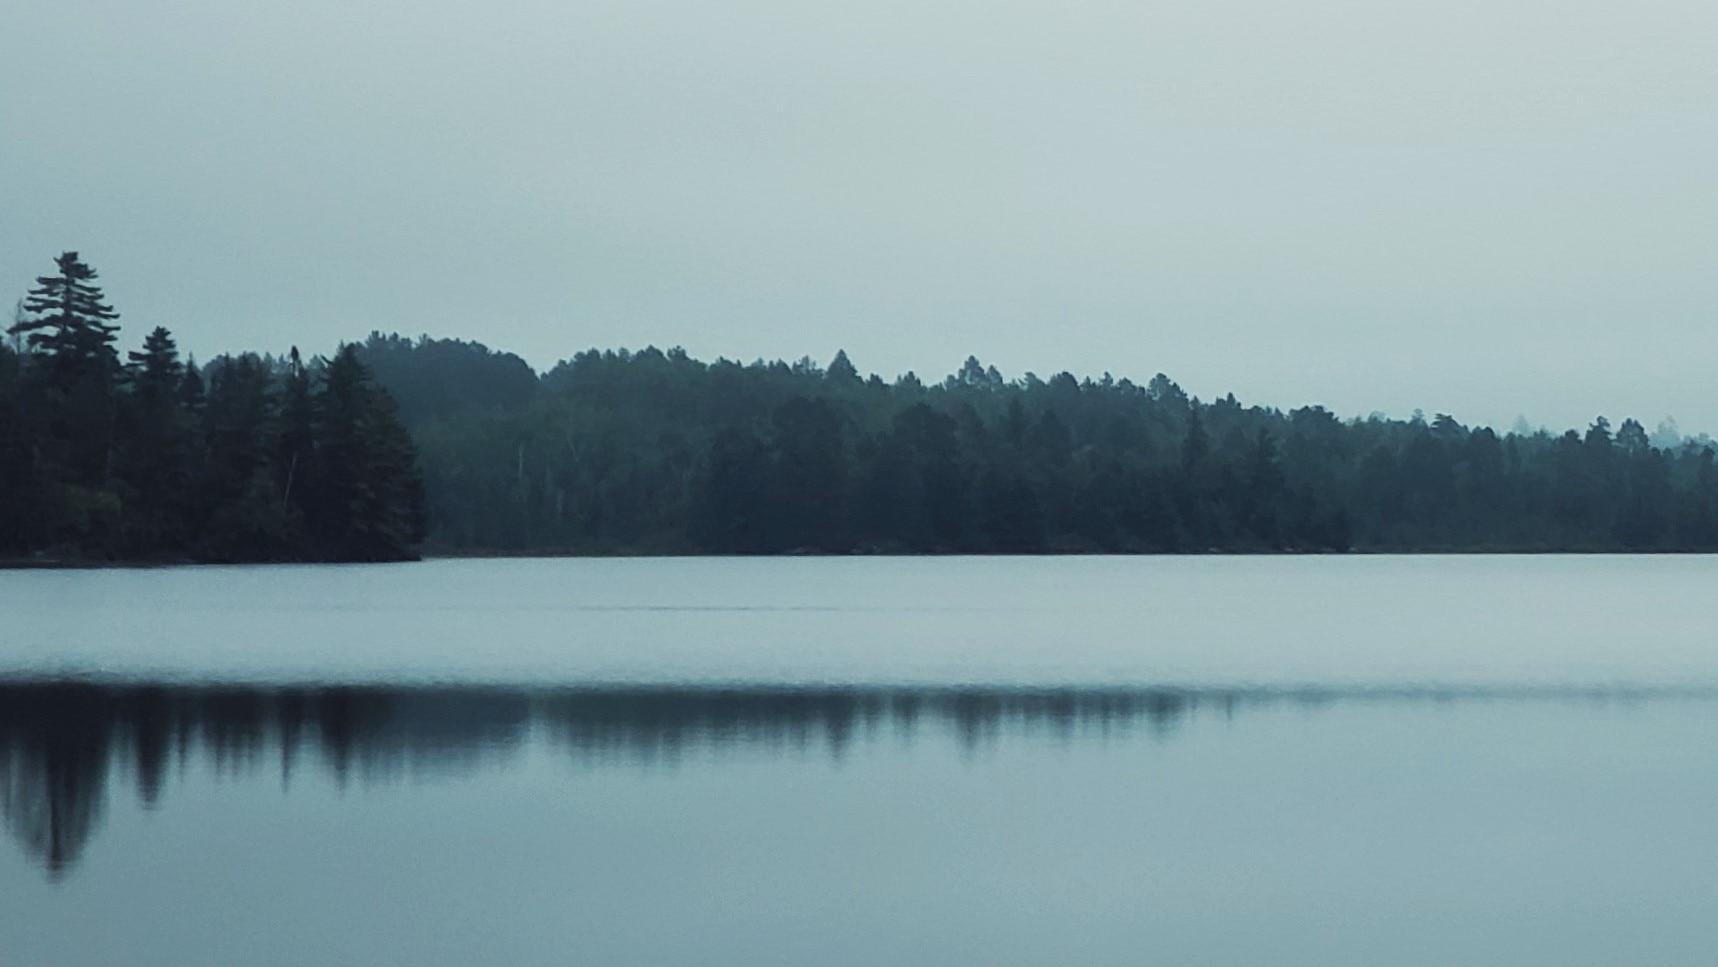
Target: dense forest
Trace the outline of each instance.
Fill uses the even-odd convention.
[[[1718,550],[1718,477],[1712,441],[1599,418],[1583,431],[1496,433],[1449,417],[1345,420],[1315,405],[1290,411],[1191,398],[1164,374],[1141,386],[1127,379],[1024,376],[1013,380],[970,357],[957,373],[930,385],[909,373],[891,382],[861,375],[842,352],[829,363],[698,361],[679,350],[583,351],[538,377],[522,359],[468,342],[371,335],[361,357],[395,396],[422,452],[436,549],[542,553],[1037,552]]]
[[[941,382],[862,375],[842,352],[829,363],[698,361],[680,350],[584,351],[540,374],[518,357],[472,342],[375,334],[324,359],[244,354],[182,364],[167,331],[156,328],[122,364],[114,350],[115,326],[88,269],[69,252],[27,297],[0,361],[0,556],[69,548],[86,557],[215,560],[369,560],[408,557],[417,545],[436,553],[911,553],[1718,550],[1718,478],[1713,441],[1598,418],[1582,432],[1466,427],[1450,416],[1343,419],[1318,406],[1287,410],[1192,398],[1162,373],[1143,385],[1110,377],[1008,377],[972,358]]]
[[[45,554],[56,560],[237,561],[290,560],[373,561],[411,558],[424,535],[424,498],[414,448],[389,395],[372,380],[356,346],[344,346],[330,359],[303,360],[295,349],[280,359],[247,353],[219,357],[203,365],[181,360],[170,332],[156,327],[122,363],[116,348],[118,314],[105,302],[94,271],[70,251],[56,259],[57,273],[37,279],[8,331],[13,345],[0,348],[0,557]]]

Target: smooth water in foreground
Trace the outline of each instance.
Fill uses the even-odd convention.
[[[403,566],[0,572],[0,965],[931,964],[1709,964],[1718,940],[1718,635],[1713,635],[1718,560],[1702,557],[455,560]]]

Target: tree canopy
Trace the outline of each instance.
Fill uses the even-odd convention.
[[[170,331],[156,326],[122,366],[114,349],[117,315],[92,283],[96,273],[68,252],[56,260],[61,274],[42,278],[23,305],[27,315],[11,328],[16,348],[0,349],[0,557],[42,553],[81,560],[393,560],[412,557],[424,531],[424,503],[415,449],[387,393],[372,378],[353,346],[344,347],[330,360],[303,361],[295,348],[284,359],[248,353],[220,356],[204,366],[182,361]]]
[[[1463,425],[1451,416],[1343,419],[1316,405],[1290,410],[1244,405],[1231,395],[1208,402],[1191,397],[1163,373],[1140,385],[1128,379],[1024,376],[1011,380],[973,357],[941,382],[927,385],[911,372],[893,381],[862,376],[843,352],[825,369],[812,361],[700,362],[680,350],[582,351],[544,374],[531,396],[410,422],[422,454],[431,518],[429,546],[450,551],[605,553],[963,552],[968,553],[1277,551],[1511,551],[1690,550],[1718,548],[1718,489],[1710,440],[1656,444],[1635,419],[1614,430],[1602,416],[1583,432],[1508,432]],[[395,372],[440,368],[446,349],[401,352],[402,339],[377,336],[360,349],[395,354]]]
[[[375,333],[322,359],[249,353],[182,361],[170,332],[157,326],[119,363],[114,312],[75,253],[65,253],[31,291],[0,359],[0,556],[52,552],[120,559],[265,560],[388,560],[411,556],[418,545],[444,553],[930,553],[1718,550],[1718,473],[1712,441],[1603,417],[1560,434],[1520,426],[1505,434],[1449,416],[1344,419],[1316,405],[1286,410],[1192,397],[1163,373],[1149,379],[1007,376],[973,356],[940,382],[866,375],[840,350],[830,362],[696,360],[680,349],[583,350],[540,375],[517,356],[467,341]]]

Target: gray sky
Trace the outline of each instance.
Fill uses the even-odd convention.
[[[1467,421],[1583,423],[1599,412],[1718,429],[1718,5],[1706,0],[1211,0],[1094,2],[731,0],[311,0],[255,4],[218,0],[16,0],[0,16],[0,287],[9,304],[62,248],[78,248],[99,270],[134,343],[148,325],[167,324],[199,355],[235,348],[324,350],[375,328],[474,338],[545,366],[586,346],[683,345],[697,356],[826,358],[843,345],[863,370],[942,376],[972,352],[1005,372],[1171,374],[1192,392],[1282,405],[1321,402],[1344,414],[1448,410]]]

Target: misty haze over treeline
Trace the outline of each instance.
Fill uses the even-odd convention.
[[[380,560],[410,557],[418,545],[443,553],[932,553],[1384,551],[1682,551],[1718,549],[1718,479],[1712,440],[1600,417],[1581,431],[1469,428],[1450,416],[1343,419],[1317,405],[1288,410],[1188,397],[1170,378],[1005,377],[973,356],[943,381],[866,376],[840,351],[829,363],[700,361],[677,349],[584,351],[540,374],[519,357],[464,340],[375,334],[324,359],[247,353],[181,362],[170,333],[159,327],[121,363],[114,319],[87,267],[68,252],[27,297],[0,358],[0,554],[146,560]]]

